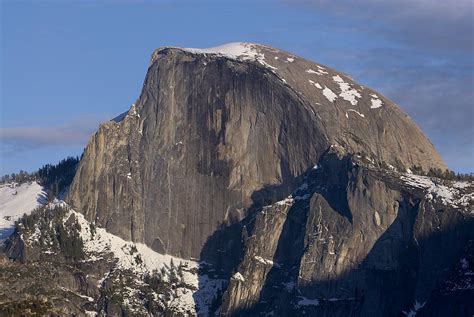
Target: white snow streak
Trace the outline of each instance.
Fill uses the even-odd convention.
[[[315,74],[321,76],[329,73],[327,73],[327,72],[323,70],[325,68],[319,68],[319,67],[318,65],[318,70],[316,71],[312,69],[307,69],[306,72],[310,74]]]
[[[280,267],[281,266],[277,263],[274,263],[274,261],[269,259],[266,259],[260,256],[254,256],[254,259],[258,261],[259,263],[270,266]]]
[[[354,109],[348,109],[348,112],[353,112],[357,114],[361,117],[365,117],[365,115]],[[348,117],[347,112],[346,113],[346,117]]]
[[[322,89],[322,86],[318,83],[311,80],[308,80],[310,84],[314,86],[319,89]]]

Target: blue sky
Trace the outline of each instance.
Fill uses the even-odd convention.
[[[159,46],[209,47],[228,42],[243,41],[263,43],[293,52],[305,58],[325,64],[349,74],[356,80],[381,92],[393,100],[420,125],[452,169],[463,172],[474,172],[474,47],[473,5],[470,0],[442,1],[419,0],[353,1],[332,0],[280,1],[178,1],[172,2],[144,0],[62,1],[1,1],[0,125],[0,174],[16,172],[21,169],[31,171],[46,163],[56,162],[68,155],[79,155],[99,123],[124,112],[138,98],[152,51]]]

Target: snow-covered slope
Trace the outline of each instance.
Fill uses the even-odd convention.
[[[110,253],[117,259],[117,269],[121,270],[130,271],[134,274],[141,277],[154,271],[164,270],[169,274],[175,269],[174,265],[179,265],[183,267],[183,283],[175,289],[175,297],[171,298],[167,303],[167,307],[172,307],[174,311],[184,314],[192,313],[194,315],[200,315],[207,316],[209,307],[216,293],[225,286],[226,281],[222,279],[214,279],[204,274],[199,274],[199,267],[206,264],[158,253],[147,246],[143,244],[126,241],[117,236],[111,234],[102,228],[95,228],[93,234],[91,231],[91,224],[79,213],[72,210],[64,217],[64,223],[73,215],[80,226],[80,236],[84,244],[84,250],[87,255],[87,261],[96,261]],[[140,307],[143,303],[136,302],[136,298],[133,297],[134,292],[131,290],[128,307],[138,313],[140,312]],[[108,272],[103,278],[104,281],[112,272]],[[164,294],[156,294],[156,296],[161,296]]]
[[[429,200],[439,200],[444,204],[449,205],[455,208],[467,208],[472,201],[474,201],[474,192],[468,190],[474,186],[473,182],[461,181],[453,182],[451,186],[447,186],[442,184],[441,180],[436,181],[436,179],[425,176],[416,175],[414,174],[406,173],[400,176],[401,180],[411,187],[418,188],[425,190],[426,194],[425,198]]]
[[[162,278],[166,280],[168,275],[177,274],[179,265],[182,276],[182,283],[175,290],[173,296],[165,300],[167,307],[172,308],[175,312],[207,315],[208,309],[217,291],[225,286],[226,280],[211,277],[205,274],[199,274],[199,267],[206,264],[161,254],[154,251],[145,245],[124,240],[108,232],[104,229],[95,227],[85,219],[83,215],[71,209],[63,218],[63,224],[68,228],[78,230],[79,235],[83,242],[84,251],[86,256],[83,261],[93,263],[100,261],[111,255],[116,261],[115,269],[105,274],[101,281],[108,279],[117,270],[124,272],[130,272],[130,276],[136,276],[140,282],[145,276],[155,271],[167,272]],[[41,185],[35,182],[20,185],[14,184],[5,184],[0,187],[0,242],[6,239],[14,232],[15,222],[25,214],[29,214],[38,206],[46,203],[46,193]],[[47,235],[36,224],[32,234],[24,237],[27,245],[35,245],[38,241],[48,239]],[[130,286],[130,292],[125,297],[128,301],[127,307],[132,311],[141,312],[143,304],[134,296],[135,292]],[[49,248],[43,249],[44,253],[54,256],[57,252],[51,244]],[[69,208],[63,201],[55,199],[49,206],[59,205]],[[73,227],[68,219],[72,217],[79,226]],[[156,296],[165,298],[163,294],[155,294]]]
[[[227,280],[215,276],[213,268],[210,264],[187,260],[156,252],[144,244],[127,241],[87,221],[82,214],[71,209],[64,201],[56,199],[44,207],[52,211],[56,206],[68,209],[64,216],[60,216],[59,220],[65,231],[70,232],[70,238],[76,235],[82,240],[81,247],[85,255],[79,262],[88,265],[98,266],[113,262],[112,267],[103,273],[99,273],[95,285],[100,290],[107,289],[111,285],[118,287],[114,290],[119,292],[123,301],[122,306],[137,315],[148,313],[145,307],[147,302],[139,295],[147,277],[160,272],[159,278],[163,286],[161,290],[152,292],[153,298],[169,310],[182,315],[192,315],[207,316],[211,305],[217,294],[226,286]],[[1,196],[2,216],[7,214],[12,216],[5,222],[5,239],[14,231],[14,220],[18,219],[24,213],[30,213],[35,207],[44,202],[44,193],[38,184],[34,183],[30,185],[23,185],[15,189],[8,186],[2,187]],[[51,238],[57,235],[56,229],[58,225],[49,217],[39,217],[49,222],[45,225],[38,222],[33,224],[33,228],[21,233],[20,237],[28,248],[34,248],[51,258],[59,258],[63,250],[57,247]],[[91,302],[98,300],[70,289],[62,287],[63,290],[86,298]],[[124,288],[119,287],[123,281],[119,276],[127,276],[127,282]],[[93,317],[98,314],[89,312]]]
[[[14,231],[14,222],[20,218],[24,213],[28,214],[39,205],[45,203],[46,200],[45,193],[42,186],[35,182],[30,183],[26,183],[19,186],[15,184],[8,184],[0,185],[0,241],[1,241],[8,237]]]

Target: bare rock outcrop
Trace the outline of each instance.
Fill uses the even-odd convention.
[[[404,171],[415,165],[425,169],[446,167],[430,142],[410,119],[397,106],[380,94],[358,84],[344,74],[277,49],[255,44],[237,43],[210,50],[185,49],[166,47],[154,51],[140,98],[122,118],[103,124],[89,142],[67,197],[68,202],[86,215],[87,219],[126,239],[145,243],[157,251],[184,257],[199,257],[203,246],[216,229],[237,223],[250,214],[249,210],[263,205],[269,200],[278,200],[288,195],[299,186],[303,174],[315,165],[331,145],[341,146],[348,154],[366,157],[378,164]],[[389,218],[380,219],[388,224]]]
[[[396,173],[378,168],[347,156],[341,156],[330,151],[321,160],[317,169],[309,171],[300,187],[286,199],[264,207],[245,223],[243,239],[244,253],[232,276],[221,307],[221,314],[225,316],[250,316],[271,314],[277,316],[399,316],[402,312],[421,311],[427,302],[431,313],[450,315],[473,310],[467,298],[472,292],[472,285],[465,278],[453,289],[464,300],[454,300],[445,295],[444,300],[455,302],[457,306],[440,309],[441,305],[431,298],[440,297],[438,288],[449,276],[449,268],[461,261],[467,269],[469,256],[460,257],[465,247],[474,240],[474,214],[472,209],[474,185],[466,183],[446,186],[422,176]]]

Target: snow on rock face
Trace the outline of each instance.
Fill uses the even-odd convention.
[[[469,202],[474,200],[474,193],[462,195],[461,196],[460,189],[464,189],[469,187],[474,186],[471,182],[455,182],[452,187],[450,187],[434,182],[430,177],[406,173],[406,174],[401,175],[401,179],[408,185],[414,187],[423,189],[427,192],[425,198],[429,200],[433,199],[437,200],[438,198],[444,204],[454,207],[464,207],[469,205]]]
[[[319,65],[317,65],[318,71],[323,74],[327,74],[329,73],[325,71],[325,68]]]
[[[242,274],[238,272],[236,273],[232,276],[232,279],[237,280],[243,282],[245,281],[245,279],[242,275]]]
[[[377,95],[373,94],[371,94],[371,109],[375,109],[379,108],[383,106],[383,102],[381,101]]]
[[[348,109],[348,112],[352,112],[355,113],[361,117],[365,117],[365,115],[354,109]],[[347,111],[346,113],[346,117],[348,117]]]
[[[269,259],[265,259],[259,256],[254,256],[254,259],[258,262],[265,265],[279,267],[281,266],[277,263],[274,263],[274,261]]]
[[[181,48],[182,50],[197,54],[213,54],[222,56],[233,59],[240,60],[255,60],[261,64],[275,71],[277,68],[271,65],[266,62],[264,54],[257,50],[257,45],[252,43],[238,42],[230,43],[210,48],[201,49],[195,48]],[[291,58],[286,59],[289,61]]]
[[[323,95],[331,102],[334,102],[337,98],[337,96],[332,90],[327,87],[325,87],[323,91]]]
[[[308,80],[310,84],[314,86],[319,89],[322,89],[322,87],[319,83],[315,82],[312,80]]]
[[[333,76],[333,80],[338,84],[341,90],[339,96],[343,98],[344,100],[349,101],[352,105],[356,105],[358,101],[357,100],[356,98],[360,98],[361,96],[359,92],[355,89],[351,88],[351,84],[344,82],[344,81],[338,74],[337,76]]]
[[[318,70],[308,69],[307,68],[306,73],[319,75],[320,76],[327,74],[329,73],[323,70],[325,69],[319,66],[317,66]]]
[[[290,195],[290,197],[288,197],[280,201],[276,202],[276,204],[281,206],[286,205],[291,205],[293,204],[293,200]]]
[[[33,209],[46,202],[46,194],[42,186],[35,182],[30,183],[32,184],[27,183],[17,186],[14,184],[5,184],[0,186],[0,241],[6,238],[14,232],[14,223],[25,214],[30,214]]]

